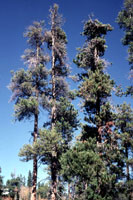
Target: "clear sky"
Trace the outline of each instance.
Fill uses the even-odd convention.
[[[123,31],[119,29],[118,25],[115,21],[118,13],[122,7],[123,3],[123,0],[51,0],[1,0],[0,5],[0,97],[0,148],[0,164],[5,182],[10,176],[11,172],[15,172],[17,175],[22,174],[27,176],[29,169],[32,169],[32,163],[25,163],[21,162],[18,156],[19,149],[26,143],[28,143],[30,139],[30,133],[33,128],[33,121],[27,122],[13,122],[13,103],[9,103],[11,92],[7,88],[11,78],[10,71],[15,69],[15,71],[24,66],[22,60],[20,58],[24,51],[27,47],[26,40],[23,36],[26,27],[32,24],[33,21],[45,20],[47,25],[49,12],[49,8],[56,2],[59,6],[59,11],[63,16],[65,20],[65,23],[63,27],[67,35],[68,41],[68,45],[67,47],[69,60],[71,64],[72,72],[75,73],[77,69],[75,65],[71,62],[76,55],[76,48],[83,45],[84,39],[80,35],[83,29],[83,21],[88,19],[88,15],[92,14],[102,22],[105,23],[110,23],[115,29],[106,36],[108,48],[105,57],[109,62],[112,62],[112,66],[108,70],[111,76],[111,78],[115,80],[117,84],[120,84],[124,87],[130,84],[128,78],[129,66],[127,60],[127,48],[123,46],[120,41],[123,35]],[[121,103],[124,101],[131,102],[131,98],[113,98],[111,103]],[[39,169],[39,180],[45,178],[42,172],[43,166]],[[45,121],[45,114],[44,116],[43,115]]]

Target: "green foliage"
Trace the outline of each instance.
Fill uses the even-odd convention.
[[[20,160],[25,161],[26,161],[26,162],[30,160],[33,160],[34,156],[35,154],[36,156],[36,150],[34,149],[34,145],[28,144],[27,144],[23,145],[24,146],[20,149],[19,153],[19,156],[23,158]]]
[[[74,107],[68,99],[66,98],[61,97],[58,105],[57,106],[57,118],[56,127],[57,131],[61,133],[62,134],[62,138],[64,141],[64,143],[68,145],[71,140],[72,140],[72,136],[73,136],[72,134],[77,128],[79,121],[78,123],[77,117],[78,113],[77,110],[74,109]]]
[[[118,180],[120,180],[123,174],[123,164],[121,152],[119,148],[118,136],[116,132],[114,132],[114,120],[116,119],[116,115],[112,112],[112,107],[108,101],[112,91],[114,85],[114,81],[110,79],[110,77],[105,71],[105,67],[107,66],[107,62],[102,58],[101,58],[104,54],[106,47],[105,42],[105,36],[107,32],[112,30],[112,27],[108,24],[103,24],[97,20],[91,19],[85,22],[84,29],[82,35],[86,37],[86,40],[83,48],[78,49],[78,53],[75,62],[77,66],[83,68],[82,72],[79,75],[80,84],[79,85],[78,95],[82,100],[82,107],[84,111],[85,116],[84,120],[88,123],[83,125],[81,134],[79,138],[80,142],[78,145],[78,150],[76,152],[77,144],[69,151],[64,155],[64,160],[62,157],[61,163],[63,163],[63,172],[65,179],[71,181],[75,178],[76,182],[75,194],[79,196],[73,198],[75,199],[112,199],[117,198],[118,194],[116,185]],[[81,148],[85,148],[85,144],[87,146],[84,152]],[[93,148],[88,147],[93,144]],[[78,183],[82,183],[80,187]]]
[[[70,144],[69,144],[72,139],[73,132],[76,130],[78,123],[77,116],[77,112],[72,105],[70,101],[70,94],[69,90],[68,85],[65,78],[67,78],[69,73],[69,67],[67,63],[67,59],[66,47],[67,41],[65,32],[62,29],[62,21],[63,21],[61,16],[58,12],[58,5],[54,4],[50,11],[50,21],[51,29],[45,33],[45,41],[47,41],[47,45],[51,53],[51,58],[52,64],[50,72],[51,77],[50,82],[51,86],[49,94],[50,94],[50,102],[51,108],[49,110],[51,117],[50,122],[45,123],[45,125],[50,125],[49,130],[42,130],[39,135],[40,139],[38,140],[38,144],[41,151],[41,160],[43,164],[48,164],[50,170],[51,180],[51,186],[52,184],[51,191],[52,195],[57,196],[57,189],[60,185],[57,185],[57,179],[60,175],[60,166],[59,159],[63,152],[67,150]]]
[[[122,41],[124,45],[128,45],[128,50],[129,56],[128,61],[129,59],[129,64],[131,64],[131,69],[133,68],[132,63],[133,65],[133,24],[132,26],[133,22],[133,1],[131,0],[125,0],[124,3],[124,7],[119,13],[117,19],[118,25],[119,23],[120,28],[124,30],[125,34]]]
[[[41,199],[47,199],[49,196],[50,187],[48,183],[44,184],[45,183],[40,183],[39,185],[38,183],[37,195],[41,197]]]
[[[63,141],[60,133],[58,132],[54,129],[52,130],[41,130],[40,133],[40,137],[36,145],[37,145],[38,148],[39,146],[40,151],[41,156],[42,154],[42,161],[43,163],[47,163],[51,164],[52,160],[53,157],[58,159],[58,157],[61,153],[63,148]]]
[[[81,127],[81,133],[77,138],[77,140],[71,148],[71,142],[73,138],[73,134],[77,129],[79,122],[77,118],[78,114],[71,102],[75,97],[74,93],[70,91],[66,80],[70,72],[67,62],[67,54],[66,49],[67,39],[66,34],[62,29],[62,18],[58,11],[58,5],[54,4],[50,11],[50,21],[51,29],[44,32],[44,21],[36,22],[29,26],[24,36],[28,38],[27,42],[29,46],[22,57],[28,66],[27,70],[22,69],[16,72],[12,72],[12,78],[9,87],[13,93],[11,100],[15,101],[15,119],[19,121],[34,117],[34,122],[33,143],[24,145],[20,150],[19,155],[23,161],[35,160],[33,174],[29,171],[27,183],[27,187],[32,187],[32,183],[36,185],[37,169],[37,162],[48,166],[48,170],[50,175],[50,184],[39,184],[37,194],[42,198],[48,198],[53,195],[55,199],[62,199],[66,197],[65,188],[65,183],[70,184],[70,191],[71,199],[78,200],[124,200],[131,199],[133,182],[132,184],[131,168],[133,165],[132,153],[133,147],[133,122],[133,112],[129,105],[124,104],[117,107],[118,113],[114,113],[111,105],[109,101],[114,84],[110,77],[105,70],[108,64],[103,58],[105,51],[107,47],[105,37],[108,31],[112,31],[111,25],[102,23],[96,19],[94,20],[90,19],[85,22],[82,35],[86,38],[83,47],[78,49],[78,53],[74,62],[82,71],[79,75],[79,82],[77,94],[82,100],[82,107],[85,115],[84,119],[85,123]],[[132,0],[125,0],[124,9],[119,13],[118,20],[119,26],[125,30],[125,36],[122,43],[129,46],[129,62],[132,66],[133,60],[132,56],[133,44],[132,37],[133,33],[132,26]],[[15,192],[19,190],[22,184],[22,177],[18,177],[12,176],[12,179],[7,181],[7,187],[9,188],[10,196],[14,198]],[[49,112],[49,119],[44,125],[45,128],[38,130],[38,119],[41,107]],[[50,60],[49,56],[43,52],[44,43],[47,44],[48,50],[51,54],[51,59],[52,67],[48,73],[45,67],[46,63]],[[132,95],[132,86],[124,93],[120,87],[117,88],[117,95]],[[2,178],[0,175],[0,196],[2,189]],[[52,77],[47,79],[48,74]]]
[[[54,156],[57,157],[57,155],[58,151],[60,155],[60,153],[62,148],[63,148],[62,143],[63,143],[62,138],[60,133],[56,132],[56,130],[47,130],[43,129],[45,130],[40,130],[39,134],[39,138],[38,139],[34,144],[30,145],[31,144],[25,145],[24,145],[22,149],[20,151],[19,155],[21,158],[22,156],[24,161],[32,160],[34,156],[35,155],[42,159],[43,162],[46,163],[46,164],[51,162],[52,155],[54,158]]]
[[[78,67],[81,67],[85,70],[79,75],[80,81],[80,83],[78,92],[78,96],[82,98],[82,106],[86,114],[85,119],[89,124],[88,128],[86,128],[87,132],[89,133],[88,136],[89,137],[90,133],[92,137],[92,129],[95,129],[94,134],[97,138],[97,140],[99,136],[99,141],[101,140],[100,137],[99,129],[101,126],[105,126],[105,125],[108,121],[112,121],[112,116],[111,107],[108,102],[108,97],[112,96],[111,95],[111,93],[114,83],[114,81],[110,79],[110,77],[104,70],[107,64],[104,59],[99,58],[104,55],[104,52],[106,48],[105,45],[105,39],[104,39],[107,32],[112,30],[112,27],[108,24],[103,24],[97,20],[94,20],[90,19],[86,22],[85,22],[83,34],[87,38],[84,45],[82,49],[79,49],[79,51],[77,55],[76,60],[74,60]],[[92,126],[94,127],[96,128],[92,128]],[[86,136],[84,137],[87,137],[87,133]],[[88,130],[90,129],[91,131]]]
[[[46,57],[48,56],[43,54],[43,48],[41,47],[44,41],[43,36],[43,22],[34,22],[33,25],[29,26],[25,35],[28,39],[28,43],[30,47],[30,49],[26,50],[25,54],[26,55],[22,56],[28,65],[28,69],[27,71],[23,69],[20,70],[16,72],[12,72],[12,77],[11,82],[9,86],[9,88],[12,92],[13,93],[11,99],[15,101],[15,114],[16,120],[22,121],[24,118],[28,119],[35,115],[35,114],[39,114],[39,110],[38,109],[39,105],[43,105],[42,106],[46,105],[46,100],[45,96],[46,92],[46,88],[47,82],[46,83],[48,73],[44,65],[45,62],[46,64],[47,59],[45,59],[45,55]]]
[[[6,183],[6,189],[7,187],[9,191],[9,195],[12,199],[13,198],[16,196],[18,198],[19,198],[19,194],[20,188],[23,184],[24,186],[23,178],[25,177],[22,177],[22,175],[15,177],[15,176],[12,172],[11,177],[11,179],[8,179]]]
[[[66,82],[65,77],[67,77],[69,73],[69,67],[66,61],[67,55],[66,49],[66,45],[67,41],[65,32],[62,29],[62,18],[58,11],[58,5],[54,4],[52,8],[51,6],[50,13],[50,18],[51,30],[47,31],[45,34],[45,40],[47,41],[48,47],[51,51],[52,57],[52,64],[50,72],[51,74],[51,84],[52,82],[51,95],[52,93],[51,99],[53,102],[53,99],[57,101],[59,101],[60,97],[64,97],[67,95],[68,91],[68,86]]]
[[[30,170],[29,171],[27,181],[27,185],[28,187],[32,187],[32,174]]]
[[[34,97],[29,97],[29,99],[26,99],[20,98],[19,101],[20,102],[15,105],[15,118],[20,121],[24,119],[24,118],[28,119],[36,113],[36,108],[38,107],[38,103]]]
[[[11,82],[8,87],[9,87],[9,88],[12,92],[13,93],[11,97],[11,101],[15,101],[16,104],[19,100],[19,98],[22,98],[30,96],[31,92],[31,84],[30,77],[27,72],[23,69],[18,70],[20,71],[15,72],[13,71],[11,72],[12,76]]]
[[[125,34],[122,40],[123,45],[127,45],[128,47],[128,60],[130,65],[131,65],[129,77],[131,80],[133,77],[133,1],[131,0],[124,0],[124,8],[118,13],[117,22],[119,25],[121,29],[123,29]],[[133,96],[133,87],[132,85],[128,87],[125,93],[127,97],[129,95]]]
[[[79,89],[79,96],[83,98],[83,105],[85,108],[87,112],[91,112],[96,114],[96,113],[101,105],[107,101],[107,97],[111,96],[111,91],[114,84],[114,81],[110,80],[110,76],[101,72],[98,69],[94,72],[90,71],[89,73],[88,71],[88,77],[83,78],[83,82],[80,84]]]
[[[117,107],[118,111],[116,123],[116,128],[118,132],[121,135],[119,136],[120,140],[121,147],[123,150],[123,158],[126,168],[125,177],[126,175],[128,181],[130,178],[130,174],[129,169],[132,167],[133,163],[133,158],[132,160],[133,152],[132,154],[133,150],[133,111],[129,104],[124,103],[121,105]]]
[[[83,142],[78,142],[73,148],[68,151],[62,156],[61,161],[63,168],[63,176],[64,176],[66,180],[70,180],[71,177],[74,173],[76,177],[77,176],[81,176],[82,181],[83,180],[86,179],[92,174],[93,177],[92,170],[93,172],[93,167],[91,167],[91,172],[89,168],[89,162],[94,164],[98,159],[97,157],[97,153],[94,152],[95,149],[96,151],[96,146],[94,142],[92,141],[95,141],[90,139],[89,142],[81,143]],[[82,164],[82,168],[81,166]]]
[[[12,91],[13,92],[13,96],[12,100],[15,100],[15,119],[19,121],[23,120],[24,119],[29,119],[32,117],[34,118],[33,137],[33,146],[31,145],[25,145],[23,149],[21,149],[19,156],[24,157],[23,161],[28,161],[32,159],[33,161],[33,177],[32,175],[33,183],[33,188],[31,197],[32,196],[36,196],[37,169],[37,158],[38,154],[36,152],[33,147],[35,142],[36,142],[38,135],[38,130],[39,112],[40,107],[44,107],[48,106],[46,95],[47,91],[46,87],[47,85],[47,77],[48,73],[45,67],[45,65],[49,59],[48,55],[44,54],[43,50],[44,36],[44,26],[43,28],[44,23],[42,22],[34,22],[33,25],[29,26],[24,36],[28,38],[27,42],[29,46],[29,49],[26,49],[25,53],[22,57],[27,65],[28,65],[28,69],[27,71],[21,70],[15,73],[13,73],[13,76],[9,87]]]
[[[48,48],[54,52],[55,59],[54,66],[55,72],[55,76],[59,77],[62,76],[67,76],[69,72],[69,69],[66,63],[66,46],[67,42],[66,33],[62,30],[61,25],[62,27],[62,17],[59,13],[58,10],[59,8],[57,4],[54,4],[53,7],[50,8],[50,18],[51,30],[46,32],[45,35],[45,39],[47,43],[48,47]],[[53,41],[53,37],[54,39],[54,44]]]
[[[119,191],[119,197],[115,200],[122,200],[120,199],[124,200],[128,200],[132,199],[133,191],[133,180],[129,180],[131,181],[123,182],[118,183],[117,187]]]
[[[115,174],[111,175],[107,170],[105,164],[101,158],[98,152],[98,149],[96,144],[96,140],[91,138],[87,141],[83,142],[78,142],[73,148],[68,151],[62,156],[60,161],[62,165],[62,173],[64,177],[65,180],[71,183],[74,181],[75,189],[74,187],[75,193],[75,198],[73,199],[89,199],[87,200],[96,199],[94,200],[100,199],[104,200],[105,199],[113,199],[117,194],[113,187],[114,187],[115,183],[115,178],[116,180]]]
[[[94,21],[92,19],[88,20],[86,23],[85,21],[84,29],[83,33],[82,33],[85,37],[86,35],[88,40],[98,37],[102,37],[102,36],[107,34],[108,31],[112,31],[112,28],[110,24],[103,24],[96,19]]]
[[[15,73],[13,73],[13,76],[10,84],[9,87],[12,90],[13,94],[11,100],[15,100],[15,119],[20,121],[24,119],[24,118],[28,119],[32,117],[35,114],[39,114],[37,107],[38,109],[39,105],[44,106],[46,105],[46,101],[47,101],[45,97],[46,89],[46,85],[47,85],[46,81],[47,75],[46,69],[41,65],[40,65],[33,70],[29,70],[25,71],[23,69],[18,71]],[[36,85],[37,85],[38,97],[37,97],[35,93],[36,89]]]
[[[74,61],[78,66],[86,69],[86,71],[89,67],[93,72],[96,68],[96,61],[99,68],[104,68],[105,64],[107,64],[103,61],[105,60],[97,59],[97,61],[95,56],[103,56],[106,48],[104,36],[108,33],[107,32],[112,30],[112,27],[108,24],[103,24],[97,20],[93,20],[91,19],[86,22],[85,21],[84,29],[82,35],[87,37],[87,39],[83,47],[84,48],[79,48],[79,52],[75,60]]]

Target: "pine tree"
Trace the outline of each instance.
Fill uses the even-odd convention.
[[[66,96],[68,88],[68,87],[65,81],[65,77],[67,77],[69,72],[69,69],[67,64],[66,63],[66,47],[67,41],[65,32],[63,31],[61,27],[62,23],[62,17],[59,15],[58,10],[58,6],[59,5],[55,4],[54,5],[50,10],[50,18],[51,30],[46,32],[45,35],[45,39],[47,42],[48,47],[51,51],[51,60],[51,82],[52,86],[51,95],[51,100],[52,104],[51,115],[52,128],[55,127],[56,119],[56,109],[57,105],[56,105],[59,100],[60,97],[62,97]]]
[[[121,185],[121,192],[126,194],[125,195],[130,199],[133,194],[132,188],[133,184],[132,170],[133,162],[133,124],[133,111],[129,104],[123,103],[123,104],[118,106],[117,109],[118,110],[116,122],[116,130],[118,131],[119,137],[119,142],[121,145],[122,152],[124,164],[123,168],[124,174],[122,179],[123,181]],[[127,178],[125,182],[123,178]]]
[[[130,78],[132,78],[133,76],[133,0],[124,0],[124,7],[118,14],[117,21],[120,27],[120,28],[124,30],[125,34],[122,40],[123,45],[127,45],[128,47],[128,55],[129,53],[128,59],[130,66],[131,64]],[[129,86],[126,92],[126,95],[133,95],[133,86]]]
[[[129,59],[128,57],[129,63],[130,65],[131,63],[131,69],[133,68],[132,63],[133,65],[133,24],[132,26],[133,22],[133,1],[131,0],[124,0],[124,7],[118,14],[117,21],[120,27],[120,28],[124,30],[125,34],[122,41],[123,45],[127,45],[128,47]]]
[[[46,87],[47,83],[46,81],[47,77],[47,73],[46,69],[44,65],[48,60],[48,56],[43,54],[42,47],[44,40],[43,26],[43,22],[34,22],[33,25],[29,26],[27,32],[25,33],[25,37],[28,37],[28,41],[27,41],[31,49],[27,49],[24,56],[22,56],[28,65],[28,69],[26,72],[24,69],[20,70],[13,74],[11,82],[9,86],[13,93],[12,98],[12,100],[15,100],[15,116],[16,120],[20,121],[24,119],[28,119],[32,117],[34,118],[34,130],[32,135],[33,137],[33,143],[35,143],[37,139],[38,135],[38,124],[39,108],[46,103]],[[33,165],[33,184],[32,188],[31,199],[34,200],[36,199],[36,195],[37,173],[37,157],[36,153],[32,153]],[[20,151],[20,155],[21,157],[21,153]]]
[[[62,19],[58,12],[58,6],[59,5],[55,4],[54,5],[50,10],[50,18],[51,30],[46,33],[45,37],[47,41],[49,49],[51,50],[52,59],[51,64],[52,65],[51,70],[51,82],[52,86],[51,95],[51,105],[52,103],[51,112],[51,129],[52,129],[51,133],[55,133],[55,128],[57,120],[57,105],[61,96],[66,96],[67,90],[68,89],[64,77],[66,77],[68,73],[68,69],[65,62],[66,58],[66,43],[67,43],[66,39],[66,35],[62,29],[61,28]],[[52,190],[51,199],[54,200],[57,198],[57,180],[58,162],[58,158],[56,148],[55,150],[55,154],[50,154],[52,155],[51,164],[51,172]]]
[[[68,76],[69,72],[69,68],[66,61],[67,56],[66,55],[66,47],[67,41],[65,32],[63,31],[61,27],[62,23],[62,18],[60,14],[59,16],[58,9],[58,5],[54,4],[52,8],[50,10],[50,18],[51,30],[47,32],[46,31],[45,38],[47,42],[48,46],[48,47],[51,51],[52,62],[51,73],[51,85],[52,83],[51,90],[51,137],[53,133],[57,133],[57,136],[61,137],[63,141],[62,141],[64,145],[65,142],[65,146],[63,149],[60,147],[61,143],[59,138],[59,146],[58,145],[58,138],[57,140],[57,144],[58,148],[56,149],[55,147],[55,153],[51,152],[51,159],[50,164],[51,172],[52,188],[52,192],[51,199],[53,200],[57,199],[57,179],[60,168],[59,162],[59,158],[62,152],[67,148],[68,148],[68,145],[72,138],[72,133],[75,128],[76,128],[78,123],[76,117],[77,119],[77,113],[74,109],[70,102],[68,97],[69,95],[68,85],[66,82],[65,78]]]
[[[79,49],[79,53],[74,61],[77,65],[79,67],[83,69],[83,72],[80,74],[80,78],[79,76],[81,82],[79,86],[79,90],[78,94],[82,99],[83,103],[83,107],[86,115],[85,120],[86,121],[90,124],[88,128],[86,128],[88,132],[87,136],[84,135],[84,137],[89,137],[89,133],[90,135],[93,131],[93,137],[97,137],[97,141],[100,143],[102,142],[102,138],[100,130],[101,127],[106,125],[106,123],[112,120],[111,113],[111,111],[107,108],[109,108],[108,97],[110,97],[112,88],[113,88],[114,82],[107,73],[104,72],[107,62],[103,59],[101,58],[104,54],[106,47],[105,43],[105,39],[104,39],[107,32],[112,30],[112,27],[108,24],[103,24],[97,20],[95,20],[89,19],[86,23],[85,21],[84,30],[82,34],[82,35],[86,37],[86,39],[85,43],[83,47]]]
[[[83,185],[80,192],[83,194],[83,189],[88,196],[83,198],[94,199],[110,199],[114,198],[116,194],[116,190],[115,185],[118,178],[116,174],[120,174],[119,170],[118,157],[113,155],[117,155],[121,152],[117,151],[118,145],[116,141],[116,137],[112,131],[114,116],[108,99],[111,95],[112,87],[113,89],[114,82],[106,72],[105,74],[105,69],[107,62],[102,58],[104,54],[106,48],[105,41],[105,36],[107,32],[112,30],[112,27],[108,24],[103,24],[97,20],[90,19],[85,23],[84,28],[82,35],[86,37],[85,43],[83,47],[78,49],[79,53],[74,61],[82,70],[82,72],[79,76],[80,83],[79,87],[78,96],[82,98],[82,106],[84,110],[85,116],[85,120],[88,124],[83,125],[81,137],[81,141],[78,148],[79,154],[91,155],[93,159],[90,163],[85,160],[83,167],[90,165],[94,171],[93,170],[94,175],[91,181],[91,175],[86,175],[86,181],[81,180]],[[69,154],[68,157],[68,163],[65,164],[68,165],[68,176],[71,170],[71,163],[76,163],[80,166],[80,162],[82,163],[78,157],[77,161],[76,159],[78,155],[74,156],[75,151],[72,151],[73,160],[69,160]],[[79,149],[81,144],[81,148],[88,145],[88,140],[90,145],[94,146],[98,149],[90,151],[89,147],[84,150]],[[82,179],[82,176],[78,175],[76,181]],[[96,169],[99,169],[99,164],[101,169],[97,174]],[[72,178],[77,174],[73,171]],[[97,138],[95,144],[93,138]],[[95,162],[95,156],[99,162]],[[116,173],[111,175],[112,171]],[[76,167],[80,172],[80,168]],[[93,186],[93,182],[95,183],[95,187]],[[92,183],[92,191],[90,186]],[[89,166],[87,171],[90,171]],[[82,198],[82,195],[77,199]],[[92,192],[94,196],[91,196]],[[109,158],[109,160],[106,159]],[[95,163],[95,165],[92,164]]]
[[[96,183],[97,176],[95,172],[95,167],[97,167],[97,173],[101,170],[102,166],[102,163],[99,157],[98,153],[95,152],[94,149],[96,150],[96,145],[90,138],[89,142],[81,143],[83,142],[77,142],[75,146],[64,154],[63,154],[61,158],[62,168],[62,173],[65,180],[66,181],[70,184],[70,188],[69,195],[73,199],[96,199],[94,196],[95,192],[97,195],[97,188],[98,190]],[[90,190],[90,195],[88,190],[88,192],[87,193],[87,188]],[[99,164],[99,169],[98,166],[98,162]],[[88,188],[88,184],[89,184],[89,188]]]
[[[118,112],[117,116],[116,127],[117,127],[120,134],[121,142],[121,144],[124,149],[124,153],[126,165],[126,173],[127,181],[131,180],[130,179],[130,174],[129,169],[130,163],[132,166],[132,158],[133,142],[133,133],[132,129],[133,123],[133,112],[130,106],[125,103],[117,107]]]

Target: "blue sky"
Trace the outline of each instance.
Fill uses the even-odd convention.
[[[115,80],[117,84],[120,84],[124,87],[130,84],[128,78],[129,66],[127,60],[127,48],[123,46],[120,41],[123,35],[123,31],[119,29],[118,25],[115,21],[118,13],[122,7],[124,1],[120,0],[113,0],[109,1],[105,0],[33,0],[6,0],[1,2],[0,9],[0,93],[1,97],[0,104],[0,154],[0,164],[5,182],[10,176],[11,172],[15,172],[16,175],[20,174],[27,176],[29,169],[32,169],[32,163],[25,163],[21,162],[18,156],[19,149],[26,143],[28,143],[30,139],[30,133],[33,128],[33,121],[27,122],[13,122],[13,103],[9,103],[11,92],[7,88],[11,78],[10,71],[15,69],[15,71],[24,66],[21,57],[24,51],[27,47],[26,40],[23,36],[25,29],[35,21],[45,20],[47,25],[48,22],[49,8],[55,3],[59,4],[59,11],[63,16],[65,20],[65,23],[63,27],[67,35],[68,41],[68,47],[67,45],[69,61],[71,63],[72,73],[76,73],[77,67],[71,62],[76,55],[76,48],[83,45],[84,39],[80,35],[83,28],[83,21],[87,20],[91,13],[102,22],[111,24],[115,29],[106,36],[108,48],[104,57],[110,62],[112,62],[112,66],[108,70],[111,76],[111,78]],[[124,101],[131,102],[131,98],[111,98],[112,103],[121,103]],[[39,180],[45,178],[42,172],[43,166],[39,170]],[[45,119],[45,113],[42,117]]]

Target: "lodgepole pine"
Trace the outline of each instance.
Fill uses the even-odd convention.
[[[59,102],[59,98],[62,96],[66,96],[67,90],[67,85],[64,77],[66,77],[68,73],[68,68],[66,64],[66,45],[67,41],[66,40],[66,36],[64,32],[61,28],[62,19],[58,12],[58,5],[54,4],[52,8],[50,10],[50,19],[51,29],[50,31],[46,33],[45,37],[48,42],[48,46],[51,51],[52,56],[51,60],[52,64],[51,71],[51,76],[52,92],[51,101],[52,105],[51,112],[51,129],[54,130],[56,126],[57,118],[57,103]],[[58,164],[57,152],[55,152],[55,154],[51,160],[52,161],[51,166],[52,191],[51,198],[53,200],[57,199],[57,178]]]
[[[112,27],[108,24],[103,24],[96,19],[96,20],[89,19],[89,20],[85,22],[84,29],[82,35],[86,37],[86,40],[83,48],[79,48],[77,56],[74,61],[78,67],[82,69],[82,73],[79,74],[80,82],[78,94],[82,99],[82,105],[86,115],[85,119],[89,124],[85,129],[84,134],[81,138],[93,137],[97,137],[97,142],[102,143],[101,127],[106,125],[107,122],[111,121],[111,112],[107,110],[109,106],[108,99],[111,95],[111,93],[114,83],[114,81],[110,79],[110,76],[104,71],[108,63],[102,58],[104,54],[106,48],[105,41],[105,36],[107,32],[112,30]]]
[[[28,65],[28,70],[26,71],[22,69],[15,73],[13,73],[13,77],[12,78],[11,83],[8,87],[13,91],[12,100],[15,100],[15,118],[20,121],[24,119],[28,119],[32,117],[34,118],[34,129],[32,134],[33,138],[33,144],[36,143],[38,135],[38,125],[39,107],[41,106],[42,102],[45,98],[46,88],[47,83],[46,82],[47,77],[47,73],[46,69],[44,65],[47,61],[48,59],[47,55],[44,55],[42,51],[42,45],[44,41],[43,32],[43,22],[34,22],[33,25],[29,26],[26,33],[25,32],[25,37],[28,37],[28,41],[27,41],[31,49],[27,49],[22,57]],[[37,154],[35,153],[32,155],[33,163],[32,189],[31,194],[31,200],[36,200],[36,196],[37,174]],[[21,153],[20,151],[20,155],[21,157]]]

